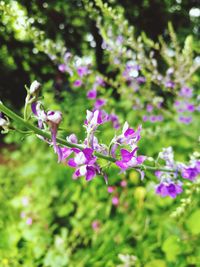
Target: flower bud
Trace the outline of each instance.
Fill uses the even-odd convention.
[[[57,125],[60,124],[60,123],[62,119],[62,113],[59,111],[49,111],[47,114],[47,119],[50,123],[57,124]]]
[[[4,128],[4,129],[8,127],[9,123],[9,121],[5,119],[0,117],[0,127]]]
[[[30,94],[33,95],[34,94],[40,89],[41,85],[38,81],[34,80],[36,81],[33,81],[30,87]]]

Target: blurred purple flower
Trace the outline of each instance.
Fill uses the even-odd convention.
[[[180,96],[186,98],[191,98],[193,94],[193,90],[190,88],[186,87],[182,87],[179,93]]]
[[[76,87],[80,87],[82,85],[82,81],[81,80],[77,80],[72,84]]]
[[[120,128],[120,125],[118,116],[115,114],[113,113],[109,115],[109,120],[112,122],[113,128],[118,129]]]
[[[174,198],[181,193],[182,193],[182,184],[178,182],[179,183],[169,182],[170,183],[165,182],[161,182],[156,188],[156,193],[161,196],[163,197],[170,196],[172,198]]]
[[[81,76],[81,78],[87,75],[88,73],[89,75],[89,70],[87,66],[81,66],[77,68],[77,72],[80,78]]]
[[[169,88],[173,89],[175,87],[175,83],[172,81],[167,81],[165,84],[166,87]]]
[[[94,105],[95,109],[99,109],[106,104],[106,100],[104,99],[97,99]]]
[[[90,99],[95,99],[97,97],[97,93],[96,89],[91,89],[91,90],[87,92],[87,98]]]

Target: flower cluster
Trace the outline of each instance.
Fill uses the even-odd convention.
[[[45,129],[49,127],[51,134],[51,140],[43,139],[51,145],[53,145],[55,153],[57,153],[59,162],[63,162],[67,160],[68,165],[76,170],[73,175],[73,180],[83,176],[84,176],[88,182],[98,175],[103,175],[106,182],[107,182],[107,176],[99,164],[96,153],[99,153],[104,156],[109,157],[111,156],[116,166],[120,168],[120,172],[124,172],[131,168],[135,168],[141,175],[142,180],[144,177],[144,171],[141,167],[147,156],[137,154],[138,150],[138,143],[141,137],[142,126],[140,124],[136,130],[133,130],[126,121],[123,127],[122,133],[114,136],[109,145],[99,143],[96,133],[99,126],[111,120],[111,115],[108,115],[105,111],[100,108],[95,108],[91,111],[87,110],[86,119],[84,123],[84,126],[86,130],[86,138],[82,143],[78,143],[78,139],[75,134],[72,134],[66,138],[69,143],[75,145],[70,148],[57,145],[57,131],[62,119],[62,115],[60,111],[49,111],[45,112],[40,101],[33,101],[30,105],[35,116],[38,120],[38,127],[41,129]],[[174,198],[183,191],[179,175],[181,172],[182,178],[194,181],[200,173],[200,160],[192,159],[188,165],[174,161],[174,150],[170,147],[160,152],[158,159],[165,160],[165,165],[162,169],[155,172],[155,174],[159,181],[159,183],[156,187],[156,193],[164,197],[167,196]],[[151,113],[153,110],[153,106],[149,104],[147,106],[147,111]],[[90,99],[96,98],[97,94],[93,92],[90,92]],[[117,118],[112,113],[112,118],[113,122],[118,123]],[[80,75],[84,75],[86,69],[81,69]],[[189,94],[191,92],[182,90],[181,94],[185,93]],[[96,85],[103,82],[102,80],[97,79],[97,84]],[[120,156],[117,155],[118,150],[120,150]],[[114,198],[114,205],[117,205]],[[37,85],[36,80],[33,85]],[[158,107],[162,104],[160,101]]]
[[[31,85],[29,90],[27,87],[27,95],[25,105],[25,110],[23,124],[26,124],[26,120],[31,117],[26,115],[29,104],[33,114],[37,120],[39,131],[35,131],[41,139],[51,145],[58,156],[58,161],[66,163],[71,167],[75,169],[73,176],[74,180],[80,177],[84,177],[88,181],[93,179],[98,175],[102,175],[107,183],[108,179],[104,169],[99,162],[99,158],[112,162],[120,169],[120,173],[127,171],[132,168],[138,171],[141,175],[141,179],[144,179],[144,169],[157,170],[155,174],[160,183],[156,186],[156,193],[164,197],[167,196],[174,198],[183,191],[182,186],[181,178],[194,181],[200,173],[200,163],[199,156],[192,156],[188,164],[181,163],[174,160],[174,153],[172,147],[164,148],[159,154],[158,158],[155,162],[155,167],[147,166],[142,163],[148,158],[144,155],[138,155],[138,143],[141,138],[142,125],[139,125],[136,131],[125,122],[121,133],[114,136],[109,144],[99,143],[98,139],[96,135],[99,127],[111,120],[118,129],[118,120],[115,114],[110,115],[100,108],[95,108],[91,111],[87,110],[86,118],[84,125],[86,136],[82,142],[79,142],[77,137],[73,133],[64,140],[57,137],[59,127],[62,121],[62,113],[59,111],[45,110],[42,104],[38,99],[40,84],[35,80]],[[4,128],[7,127],[9,122],[1,112],[0,114],[0,126]],[[192,92],[187,88],[181,90],[180,95],[190,97]],[[6,110],[5,114],[13,118],[12,113],[0,102],[1,110]],[[113,205],[118,205],[119,200],[117,194],[113,198]],[[81,76],[87,74],[87,69],[84,68],[79,70]],[[146,111],[152,112],[154,107],[148,103]],[[164,161],[165,165],[160,167],[158,160]],[[52,134],[42,134],[48,130]],[[96,79],[98,84],[104,81]],[[108,190],[111,192],[113,188],[109,186]],[[14,116],[14,119],[19,119],[18,116]],[[127,186],[124,183],[120,186]]]
[[[197,110],[198,112],[198,109],[194,104],[192,100],[193,94],[193,90],[190,88],[185,86],[180,89],[177,100],[174,102],[174,106],[179,115],[178,118],[178,120],[182,123],[186,124],[190,124],[192,122],[192,118],[191,114]]]
[[[155,174],[159,180],[159,184],[156,188],[156,193],[164,197],[167,196],[174,198],[178,195],[183,191],[182,187],[183,183],[180,180],[180,174],[185,179],[187,179],[191,181],[194,181],[200,173],[200,160],[194,158],[190,160],[189,165],[182,164],[184,163],[176,162],[174,159],[174,153],[172,147],[167,147],[169,148],[164,148],[162,152],[159,153],[159,158],[165,161],[165,166],[163,170],[164,171],[156,171]]]
[[[148,104],[146,105],[146,109],[147,115],[145,115],[143,116],[143,120],[144,122],[149,121],[153,123],[158,122],[164,121],[163,120],[163,115],[159,114],[155,114],[162,108],[162,99],[161,101],[157,101],[156,105]]]
[[[156,171],[155,174],[159,180],[159,184],[156,188],[156,193],[162,196],[162,197],[169,196],[173,198],[174,198],[179,194],[182,192],[182,184],[178,179],[178,167],[175,161],[174,160],[174,153],[172,147],[167,147],[169,148],[163,148],[162,152],[159,153],[159,158],[165,161],[165,164],[164,171]],[[173,172],[169,171],[167,171],[168,168],[168,170],[170,169],[174,170]]]

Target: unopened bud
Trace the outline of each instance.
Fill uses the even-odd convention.
[[[5,127],[9,125],[9,122],[6,120],[2,118],[0,118],[0,127]]]
[[[3,128],[4,131],[8,131],[9,125],[9,120],[7,119],[5,119],[0,116],[0,128]]]
[[[47,120],[51,123],[58,124],[56,125],[60,124],[60,123],[62,119],[62,113],[59,111],[49,111],[47,114]]]
[[[33,81],[30,87],[30,94],[34,95],[32,94],[34,94],[40,89],[41,85],[38,81],[34,80],[36,81]]]

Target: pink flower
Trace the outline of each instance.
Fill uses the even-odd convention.
[[[98,220],[94,220],[92,223],[92,226],[93,230],[97,231],[98,229],[99,231],[100,226],[100,222]]]
[[[124,180],[123,179],[120,183],[121,187],[126,187],[127,186],[127,182]]]
[[[28,225],[32,225],[33,220],[32,219],[31,217],[28,217],[26,221],[27,226]]]
[[[119,198],[116,196],[115,195],[112,199],[112,203],[114,206],[118,206],[119,204]]]
[[[110,193],[113,193],[114,191],[114,187],[112,186],[108,186],[107,190],[109,194]]]

